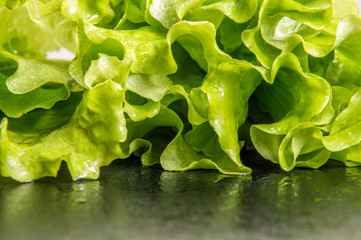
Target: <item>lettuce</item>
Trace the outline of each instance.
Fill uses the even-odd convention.
[[[249,174],[252,170],[243,163],[241,152],[255,151],[288,172],[296,167],[319,168],[331,159],[343,162],[347,166],[361,166],[361,115],[359,109],[361,105],[361,20],[356,3],[352,0],[273,1],[269,0],[103,0],[99,1],[81,0],[24,0],[20,1],[0,0],[0,7],[0,55],[0,174],[22,182],[31,181],[47,176],[56,176],[63,161],[74,179],[97,179],[101,168],[118,159],[125,159],[135,154],[146,167],[156,164],[169,171],[183,171],[195,169],[214,169],[226,174]],[[76,54],[71,61],[48,60],[47,52],[65,48]]]

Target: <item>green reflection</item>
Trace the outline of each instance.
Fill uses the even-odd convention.
[[[99,180],[72,182],[70,177],[64,174],[56,179],[46,179],[26,184],[19,184],[8,180],[0,179],[0,239],[157,239],[169,239],[169,236],[176,236],[180,239],[235,239],[251,237],[258,239],[290,239],[304,239],[310,234],[314,236],[355,236],[361,217],[361,168],[342,168],[329,165],[319,170],[308,170],[296,169],[289,173],[278,170],[256,170],[252,176],[226,176],[214,171],[168,172],[155,168],[141,167],[135,164],[119,162],[103,169]]]

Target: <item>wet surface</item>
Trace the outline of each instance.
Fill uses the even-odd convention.
[[[72,182],[66,170],[62,170],[56,179],[43,179],[34,183],[20,184],[10,179],[0,178],[0,239],[160,239],[341,239],[361,239],[361,168],[346,168],[330,165],[318,170],[309,170],[297,169],[289,173],[276,169],[256,169],[251,176],[226,176],[213,171],[197,171],[182,173],[165,172],[157,168],[145,168],[131,162],[118,162],[102,169],[101,178],[95,181],[82,181]]]

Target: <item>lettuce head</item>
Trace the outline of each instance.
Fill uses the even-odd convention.
[[[101,168],[118,159],[126,159],[135,154],[144,166],[158,164],[167,171],[183,171],[195,169],[213,169],[225,174],[250,174],[251,170],[244,162],[241,152],[255,151],[288,172],[295,167],[318,168],[331,159],[343,162],[347,166],[361,166],[361,20],[357,4],[352,0],[187,0],[0,0],[0,165],[0,175],[22,182],[31,181],[47,176],[56,176],[62,163],[66,164],[73,179],[97,179]],[[69,61],[49,60],[46,54],[64,47],[76,56]]]

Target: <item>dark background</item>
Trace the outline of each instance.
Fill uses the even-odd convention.
[[[295,169],[291,172],[285,172],[270,164],[260,168],[263,163],[255,161],[253,174],[246,176],[227,176],[214,171],[201,170],[182,173],[164,171],[156,167],[143,167],[139,165],[139,160],[117,160],[110,166],[102,168],[100,180],[85,180],[73,182],[64,166],[57,178],[47,178],[31,183],[20,184],[8,178],[0,178],[0,239],[8,240],[17,239],[35,240],[44,239],[72,239],[76,240],[111,239],[267,239],[361,239],[361,168],[345,168],[334,162],[330,163],[318,170]]]

